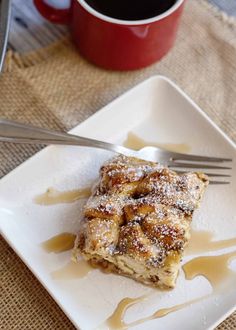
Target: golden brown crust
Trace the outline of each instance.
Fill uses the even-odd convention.
[[[100,180],[91,197],[85,206],[84,215],[77,241],[76,248],[85,258],[93,263],[115,272],[131,277],[144,283],[166,288],[174,287],[183,250],[189,239],[189,230],[193,211],[198,207],[204,191],[208,183],[207,177],[200,173],[187,173],[180,175],[156,163],[148,162],[134,158],[119,156],[103,165],[100,171]]]

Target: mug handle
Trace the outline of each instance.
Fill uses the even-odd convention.
[[[43,0],[33,0],[35,6],[41,15],[48,20],[53,23],[62,24],[69,24],[70,14],[70,8],[65,8],[61,9],[55,8],[50,5]],[[61,0],[57,0],[59,1]]]

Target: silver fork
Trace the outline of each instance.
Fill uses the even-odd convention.
[[[116,153],[139,158],[160,163],[180,173],[183,173],[187,171],[200,170],[204,171],[209,177],[230,178],[229,170],[233,167],[225,166],[224,162],[231,162],[232,158],[212,157],[186,154],[171,152],[155,147],[146,147],[137,151],[121,146],[105,142],[83,137],[61,132],[54,131],[20,123],[3,119],[0,119],[0,141],[7,142],[33,144],[42,144],[47,145],[52,144],[80,146],[98,148],[108,150]],[[229,184],[229,181],[220,181],[210,180],[210,184]],[[216,173],[207,173],[207,170],[220,170]],[[223,170],[228,170],[227,173],[221,171]]]

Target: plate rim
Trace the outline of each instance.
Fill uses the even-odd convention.
[[[138,83],[120,95],[100,109],[83,121],[67,132],[75,134],[74,133],[78,128],[82,127],[87,124],[90,120],[94,120],[102,114],[106,112],[108,107],[112,107],[115,103],[121,100],[126,98],[126,96],[132,93],[136,89],[140,87],[155,81],[161,80],[166,82],[178,92],[186,100],[191,104],[193,110],[197,111],[207,122],[211,124],[224,139],[236,150],[236,143],[214,122],[197,104],[187,93],[168,77],[161,75],[154,75]],[[20,250],[15,246],[14,242],[12,242],[1,228],[1,234],[7,243],[24,263],[36,278],[47,291],[55,302],[76,328],[78,327],[78,322],[75,322],[69,313],[64,307],[60,300],[56,298],[53,291],[38,274],[31,266],[27,260],[22,254]],[[33,160],[37,160],[37,157],[40,157],[45,152],[53,146],[47,146],[30,157],[16,167],[0,179],[0,186],[5,183],[7,179],[19,171],[28,163]],[[212,330],[223,321],[236,310],[236,302],[230,309],[214,321],[206,330]]]
[[[66,133],[74,133],[79,127],[84,125],[92,119],[96,119],[96,117],[104,113],[108,109],[106,108],[111,106],[118,101],[121,100],[134,90],[140,86],[148,83],[153,80],[161,80],[165,81],[173,87],[193,106],[194,110],[201,114],[220,134],[225,139],[229,142],[232,147],[236,150],[236,143],[209,117],[187,93],[174,82],[169,78],[163,75],[154,75],[138,83],[120,95],[90,116],[80,123],[68,131]],[[0,185],[4,181],[11,175],[15,174],[15,172],[22,168],[25,164],[34,158],[36,158],[40,155],[47,150],[52,147],[51,145],[45,147],[37,152],[33,155],[28,158],[5,175],[0,179]]]

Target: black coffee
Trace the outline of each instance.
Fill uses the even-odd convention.
[[[140,20],[149,18],[154,17],[168,10],[177,0],[85,0],[89,5],[97,11],[107,16],[123,20]]]

